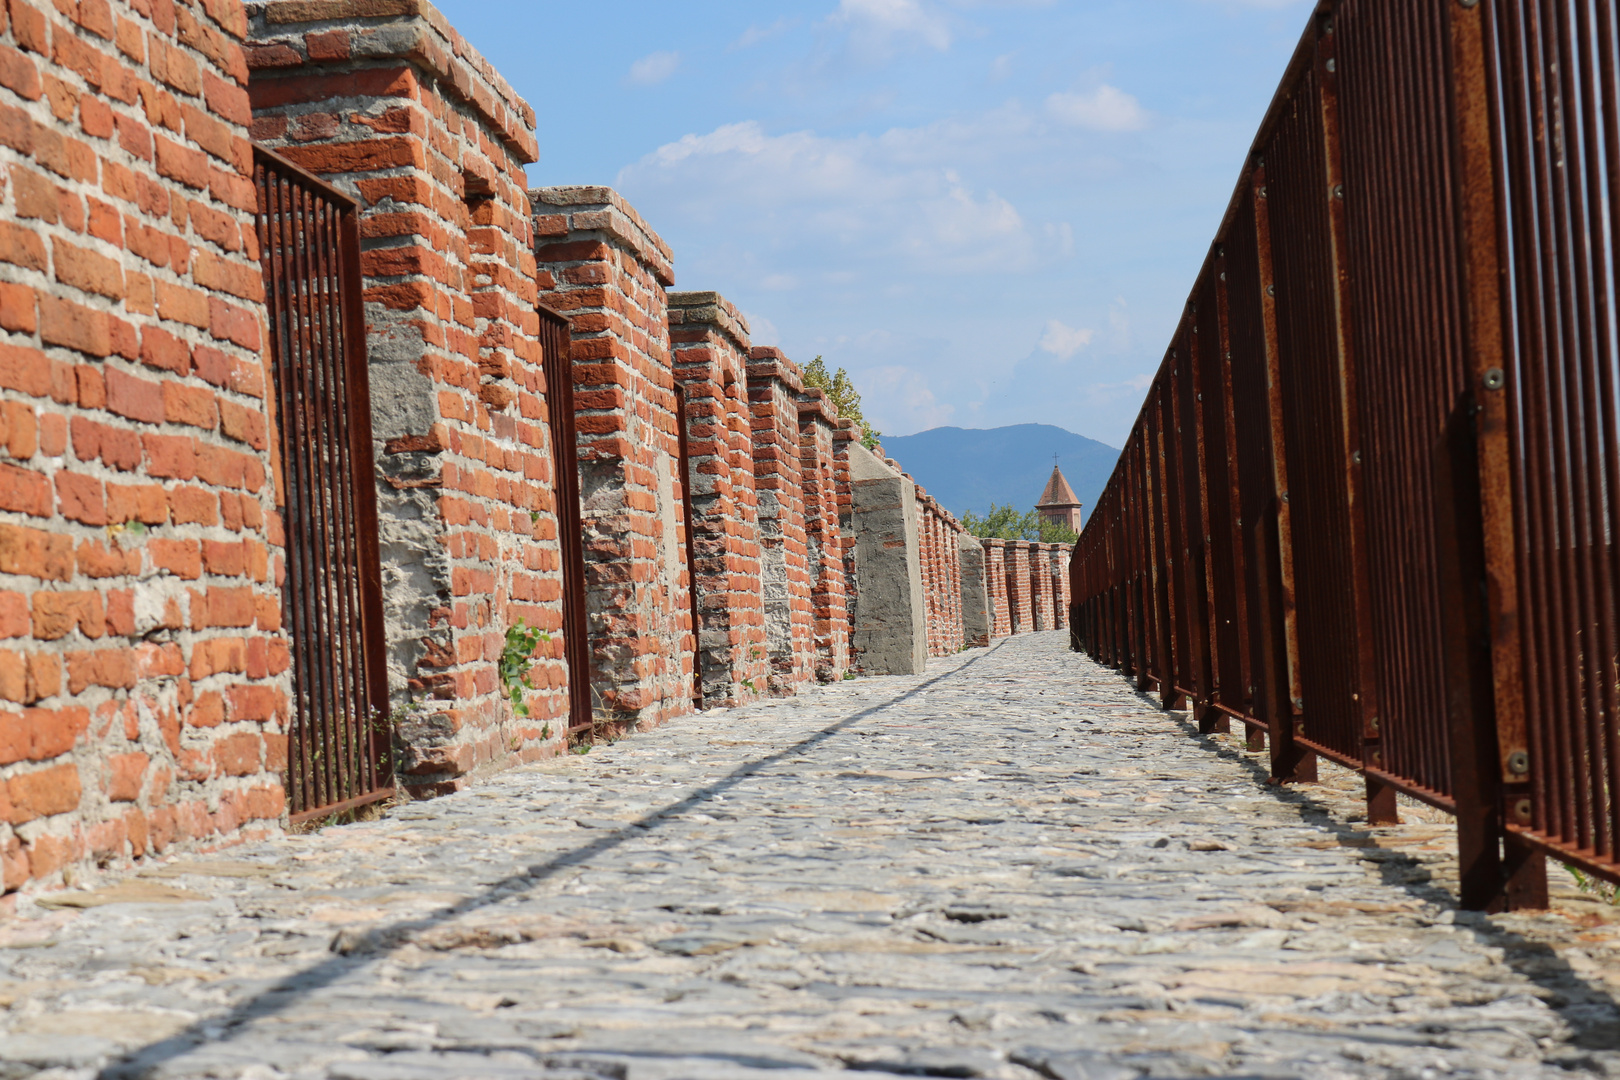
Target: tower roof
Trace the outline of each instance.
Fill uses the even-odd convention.
[[[1036,507],[1057,507],[1080,506],[1080,500],[1059,469],[1055,464],[1053,472]]]

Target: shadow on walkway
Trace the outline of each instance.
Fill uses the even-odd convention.
[[[1518,974],[1547,992],[1546,1001],[1572,1030],[1572,1044],[1583,1050],[1620,1050],[1620,1004],[1606,987],[1579,975],[1552,946],[1495,924],[1485,915],[1458,909],[1456,893],[1428,877],[1414,858],[1405,853],[1375,845],[1376,834],[1339,819],[1309,785],[1289,786],[1271,784],[1269,767],[1245,753],[1201,732],[1185,712],[1172,712],[1167,715],[1191,738],[1200,740],[1219,757],[1238,764],[1281,801],[1296,807],[1302,820],[1329,833],[1345,848],[1387,851],[1388,857],[1377,860],[1383,884],[1401,889],[1413,897],[1453,912],[1457,923],[1469,927],[1477,943],[1502,950],[1507,964]],[[1140,690],[1136,695],[1148,706],[1163,711],[1159,701]]]
[[[134,1080],[158,1073],[166,1063],[179,1059],[200,1045],[228,1042],[237,1031],[254,1022],[278,1014],[307,993],[332,984],[345,975],[402,947],[412,936],[525,891],[566,870],[583,864],[714,798],[764,770],[821,743],[869,717],[901,703],[939,683],[959,675],[1000,648],[1005,638],[953,669],[926,680],[900,695],[849,715],[789,747],[743,765],[719,779],[592,842],[505,877],[482,892],[436,913],[374,930],[359,939],[343,939],[342,952],[316,966],[286,978],[264,992],[232,1008],[226,1015],[204,1018],[174,1036],[141,1049],[100,1070],[97,1080]]]

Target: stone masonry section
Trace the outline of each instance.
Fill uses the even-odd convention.
[[[421,701],[400,728],[402,781],[420,794],[455,790],[477,771],[556,752],[566,708],[557,532],[535,299],[537,290],[524,166],[537,158],[533,111],[428,4],[360,0],[275,0],[249,4],[254,138],[361,201],[365,297],[391,681],[398,702]],[[530,716],[515,715],[497,676],[507,630],[521,620],[554,634],[531,673]]]
[[[959,550],[961,586],[959,597],[962,609],[963,631],[963,646],[967,648],[985,647],[989,645],[993,626],[991,598],[988,588],[985,548],[981,540],[964,531],[956,537]]]
[[[761,578],[762,568],[747,373],[750,345],[746,321],[724,298],[713,292],[670,292],[669,317],[674,370],[687,395],[687,425],[697,566],[693,569],[701,624],[698,633],[698,679],[706,707],[738,705],[765,693],[769,671]]]
[[[601,187],[560,187],[531,191],[542,299],[572,320],[576,417],[591,637],[595,713],[616,731],[652,726],[691,710],[694,650],[684,540],[684,494],[681,490],[667,289],[674,282],[670,249],[617,193]]]
[[[752,348],[748,373],[756,488],[758,494],[763,589],[770,673],[767,680],[772,695],[789,695],[814,678],[816,659],[813,631],[814,618],[801,471],[799,400],[803,390],[798,366],[773,347]]]
[[[717,715],[687,716],[643,737],[500,775],[479,790],[394,809],[383,820],[266,841],[221,857],[166,862],[139,876],[57,896],[0,929],[0,1057],[12,1075],[238,1080],[266,1077],[561,1080],[806,1080],[851,1076],[1074,1080],[1213,1077],[1520,1080],[1616,1075],[1620,932],[1612,907],[1568,889],[1549,912],[1486,917],[1455,910],[1449,830],[1412,811],[1409,825],[1372,828],[1357,820],[1353,785],[1268,788],[1263,760],[1230,736],[1202,737],[1047,632],[931,663],[927,674],[843,683]]]
[[[233,0],[198,5],[148,0],[10,1],[0,13],[0,509],[0,746],[0,892],[62,882],[64,872],[188,846],[213,845],[265,835],[283,820],[290,664],[279,605],[280,554],[263,349],[266,331],[255,227],[243,8]]]

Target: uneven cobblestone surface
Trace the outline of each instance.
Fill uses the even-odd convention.
[[[1388,831],[1359,829],[1346,786],[1278,793],[1234,740],[1197,738],[1109,672],[1066,650],[1063,635],[1040,633],[934,664],[927,677],[857,680],[793,699],[693,717],[590,753],[509,773],[457,796],[395,808],[386,818],[161,867],[29,905],[0,931],[0,1078],[135,1077],[630,1080],[798,1080],[854,1070],[916,1076],[1125,1080],[1136,1077],[1528,1077],[1620,1073],[1615,1006],[1603,976],[1617,968],[1607,905],[1567,896],[1562,913],[1479,919],[1448,908],[1448,829],[1432,819]]]

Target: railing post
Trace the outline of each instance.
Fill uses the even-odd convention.
[[[1166,467],[1165,426],[1165,396],[1168,382],[1161,376],[1150,391],[1150,460],[1155,483],[1154,525],[1156,540],[1155,590],[1157,597],[1159,632],[1158,658],[1161,706],[1167,711],[1178,707],[1182,700],[1175,686],[1177,664],[1175,628],[1178,614],[1174,584],[1176,580],[1174,547],[1170,519],[1171,498]]]
[[[1355,638],[1356,710],[1362,725],[1362,762],[1371,769],[1381,770],[1384,765],[1381,745],[1379,696],[1371,608],[1371,590],[1362,486],[1362,438],[1357,383],[1355,345],[1352,333],[1345,181],[1340,133],[1337,87],[1336,43],[1331,14],[1324,14],[1316,41],[1315,74],[1319,85],[1327,191],[1323,192],[1329,211],[1340,409],[1339,442],[1344,467],[1349,527],[1347,543],[1351,569]],[[1399,823],[1395,788],[1366,773],[1367,821],[1372,825]]]
[[[1187,524],[1189,572],[1198,571],[1192,590],[1192,611],[1198,618],[1189,626],[1194,636],[1193,644],[1197,673],[1195,716],[1201,733],[1230,732],[1230,717],[1216,708],[1219,677],[1219,653],[1210,506],[1209,455],[1205,419],[1204,359],[1197,319],[1218,317],[1208,310],[1201,314],[1195,301],[1184,312],[1185,355],[1179,365],[1185,369],[1188,389],[1184,402],[1190,409],[1192,428],[1191,452],[1196,474],[1194,478],[1198,516]]]
[[[1455,487],[1467,491],[1469,520],[1453,522],[1460,535],[1477,538],[1477,557],[1456,586],[1471,598],[1468,624],[1448,627],[1447,653],[1460,652],[1469,663],[1471,695],[1452,706],[1453,783],[1457,807],[1463,907],[1483,910],[1547,907],[1546,858],[1504,829],[1504,821],[1530,825],[1528,770],[1512,766],[1529,760],[1518,602],[1519,597],[1506,386],[1507,298],[1503,295],[1502,192],[1494,146],[1486,50],[1487,4],[1465,5],[1454,0],[1448,4],[1456,166],[1462,184],[1457,198],[1460,265],[1464,283],[1465,343],[1471,390],[1454,412],[1453,425],[1462,425],[1472,412],[1472,444],[1453,452]],[[1485,586],[1483,606],[1477,602],[1481,578]]]
[[[1151,617],[1147,594],[1150,590],[1152,570],[1152,544],[1142,439],[1139,432],[1134,433],[1125,450],[1130,470],[1131,518],[1136,536],[1134,574],[1132,581],[1133,599],[1133,614],[1136,628],[1135,647],[1138,657],[1136,686],[1139,692],[1147,691],[1152,680]]]
[[[1242,492],[1237,441],[1238,437],[1233,392],[1231,337],[1225,246],[1221,244],[1216,246],[1211,266],[1217,309],[1219,357],[1214,358],[1218,381],[1225,443],[1224,481],[1226,490],[1228,534],[1226,541],[1231,557],[1233,609],[1231,616],[1236,623],[1237,667],[1241,684],[1238,693],[1246,714],[1254,716],[1253,666],[1250,650],[1248,596],[1243,584],[1247,578],[1247,562],[1243,547]],[[1265,735],[1258,729],[1245,724],[1247,748],[1257,751],[1265,748]]]
[[[1265,657],[1257,687],[1265,704],[1271,747],[1272,777],[1273,782],[1314,782],[1318,777],[1315,753],[1297,744],[1295,737],[1303,732],[1302,699],[1287,456],[1281,384],[1279,339],[1265,163],[1257,160],[1251,174],[1250,195],[1254,206],[1264,340],[1270,455],[1272,469],[1273,499],[1262,520],[1253,524],[1262,617],[1262,647]],[[1275,630],[1281,624],[1280,641]]]

